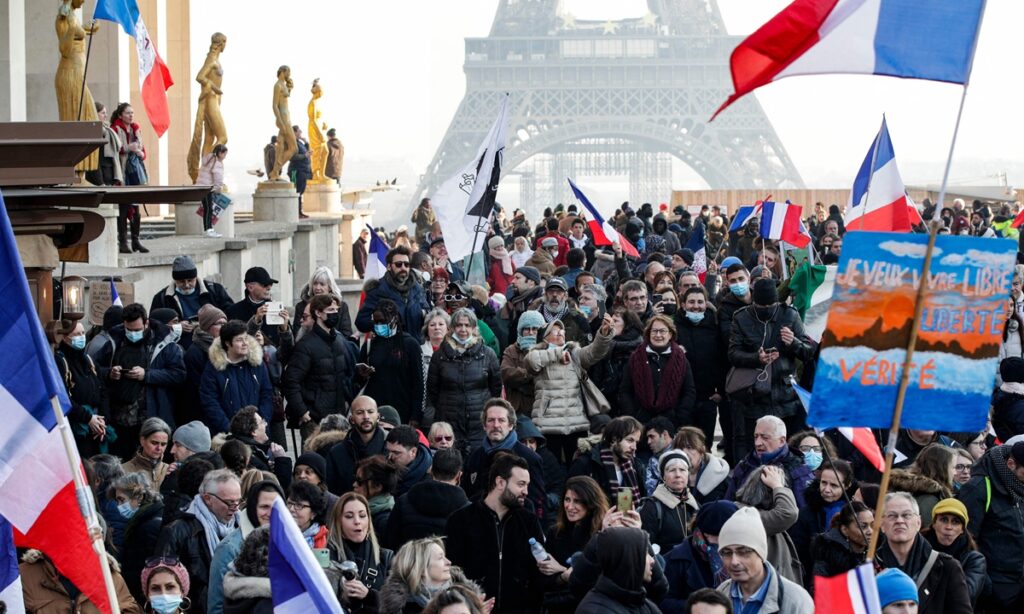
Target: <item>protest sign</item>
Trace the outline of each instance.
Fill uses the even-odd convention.
[[[807,422],[819,428],[843,426],[890,428],[906,351],[914,321],[915,304],[929,236],[853,231],[844,237],[844,244],[814,383],[814,393]],[[901,423],[905,428],[964,432],[984,429],[998,363],[998,355],[1007,309],[1016,248],[1014,241],[945,235],[937,237],[923,299],[923,306]]]
[[[89,287],[89,309],[88,318],[91,325],[102,326],[104,313],[112,305],[112,296],[109,278],[102,281],[91,281]],[[115,282],[117,292],[124,306],[134,302],[134,284],[127,282]]]

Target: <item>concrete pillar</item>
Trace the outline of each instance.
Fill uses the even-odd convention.
[[[311,277],[312,273],[319,264],[317,260],[318,244],[318,224],[314,222],[302,221],[297,225],[295,233],[292,237],[294,259],[293,272],[294,286],[300,288]]]
[[[188,185],[192,183],[187,171],[187,156],[191,141],[195,109],[194,99],[198,99],[198,92],[194,92],[195,77],[190,60],[190,0],[165,0],[161,3],[165,6],[165,27],[157,47],[175,80],[175,85],[167,91],[171,122],[167,135],[167,163],[168,173],[164,180],[167,185]],[[232,236],[218,228],[219,232],[227,236]]]
[[[319,213],[340,214],[342,211],[341,192],[339,187],[336,182],[332,182],[321,184],[307,183],[306,190],[303,195],[303,208],[306,213]]]
[[[180,236],[194,236],[203,234],[203,228],[202,219],[196,212],[201,203],[179,203],[174,207],[175,225],[175,233]],[[214,229],[226,238],[231,238],[235,236],[235,204],[223,211],[214,225]]]
[[[294,223],[298,222],[298,195],[292,182],[280,181],[275,182],[265,181],[258,184],[257,189],[253,196],[253,220],[257,222],[264,221],[270,221]]]
[[[26,95],[25,0],[0,0],[0,121],[25,121],[27,116]]]
[[[109,204],[104,204],[95,209],[83,209],[100,214],[104,219],[104,229],[100,236],[89,243],[89,264],[106,267],[118,267],[118,250],[116,224],[119,209],[117,205]]]
[[[26,2],[24,16],[25,80],[27,111],[27,121],[55,121],[59,120],[54,81],[56,69],[60,59],[55,28],[58,6],[57,2]]]
[[[222,282],[231,297],[236,301],[244,297],[244,271],[254,266],[252,246],[257,242],[253,240],[234,239],[226,242],[225,248],[220,253],[220,269]]]

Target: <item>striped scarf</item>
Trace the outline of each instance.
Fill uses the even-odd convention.
[[[602,463],[605,467],[608,475],[610,490],[613,494],[618,492],[621,488],[629,488],[632,492],[635,508],[641,497],[639,487],[639,481],[631,459],[619,459],[618,465],[622,475],[622,483],[618,480],[616,468],[616,457],[614,451],[609,447],[602,445],[600,449],[600,458]]]

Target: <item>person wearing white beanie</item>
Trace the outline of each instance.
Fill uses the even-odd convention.
[[[803,587],[779,575],[767,561],[768,542],[766,532],[756,509],[745,507],[740,509],[727,520],[720,531],[718,541],[719,553],[730,577],[716,589],[730,598],[736,612],[752,613],[811,614],[815,611],[813,600]]]

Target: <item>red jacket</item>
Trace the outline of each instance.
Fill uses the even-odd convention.
[[[537,238],[534,248],[540,250],[543,239],[548,237],[552,237],[556,239],[558,243],[558,256],[554,260],[555,268],[567,264],[566,257],[570,247],[568,240],[557,232],[548,231],[548,233]]]

